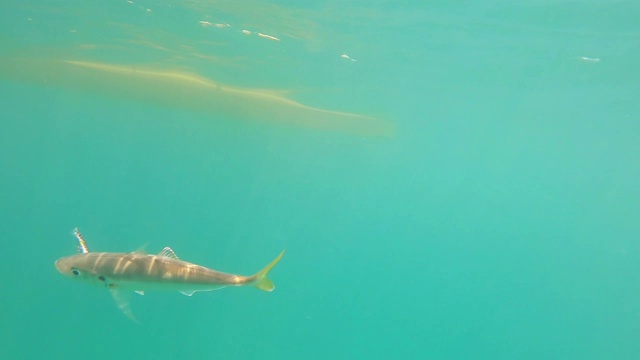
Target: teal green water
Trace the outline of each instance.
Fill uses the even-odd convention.
[[[640,359],[640,97],[640,5],[632,1],[569,1],[397,2],[383,1],[299,3],[295,2],[169,1],[51,1],[28,4],[11,0],[0,15],[0,42],[2,59],[26,53],[44,58],[68,56],[122,64],[148,63],[158,67],[184,69],[236,86],[284,90],[297,101],[314,106],[387,118],[395,124],[397,133],[393,138],[370,138],[279,124],[254,122],[225,115],[131,101],[97,91],[36,84],[9,76],[11,69],[0,70],[0,228],[4,249],[0,270],[0,348],[7,359]],[[229,288],[187,297],[177,293],[151,293],[131,299],[138,325],[120,313],[106,290],[68,280],[53,267],[55,259],[76,253],[72,229],[78,226],[93,251],[158,251],[169,245],[183,259],[228,272],[252,274],[286,248],[288,252],[271,274],[277,290],[269,294],[252,288]],[[280,38],[280,42],[257,36],[256,32]]]

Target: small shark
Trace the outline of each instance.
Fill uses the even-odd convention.
[[[274,290],[275,286],[267,276],[269,272],[280,260],[286,251],[283,251],[270,263],[254,275],[246,276],[224,273],[181,260],[170,247],[165,247],[157,256],[138,252],[126,253],[90,252],[82,235],[76,227],[74,234],[78,241],[78,248],[79,254],[58,259],[55,263],[57,270],[65,276],[102,286],[108,289],[119,307],[128,317],[135,321],[129,306],[129,299],[128,294],[132,291],[144,296],[144,291],[153,290],[178,291],[185,295],[190,296],[195,292],[216,290],[229,286],[240,286],[251,285],[261,290],[270,292]]]

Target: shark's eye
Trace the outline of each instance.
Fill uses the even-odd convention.
[[[80,273],[78,270],[74,269],[73,268],[72,273],[73,275],[78,276]]]

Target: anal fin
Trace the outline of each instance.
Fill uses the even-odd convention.
[[[210,288],[198,290],[188,290],[178,291],[184,295],[188,296],[192,296],[193,294],[197,292],[201,292],[212,291],[221,289],[225,287],[224,285],[214,286],[212,285]]]

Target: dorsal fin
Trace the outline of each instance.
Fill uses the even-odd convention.
[[[135,253],[142,254],[146,254],[146,249],[149,244],[149,242],[144,243],[144,244],[134,251],[132,252]]]
[[[165,247],[162,251],[158,253],[158,256],[166,257],[178,260],[179,259],[178,257],[173,250],[169,247]]]

